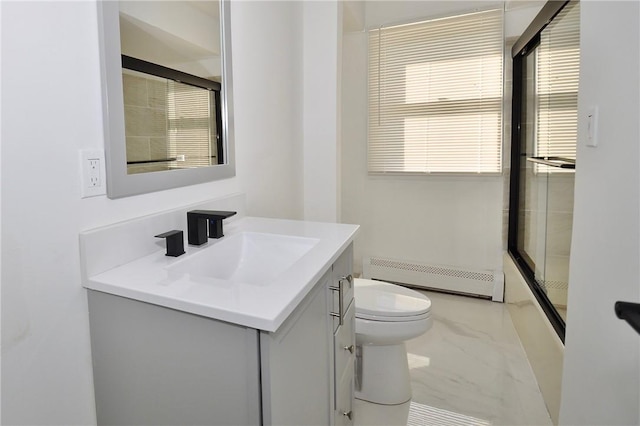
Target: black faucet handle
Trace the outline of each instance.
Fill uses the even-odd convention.
[[[187,212],[188,238],[189,245],[201,245],[206,243],[208,238],[216,238],[220,238],[224,236],[222,223],[223,219],[230,217],[236,214],[238,212],[229,211],[195,210]],[[208,223],[208,237],[207,239],[207,221]]]
[[[182,230],[173,230],[154,236],[157,238],[164,238],[166,241],[166,256],[177,257],[185,253],[184,248],[184,239]]]
[[[218,220],[225,219],[234,215],[238,213],[234,211],[224,211],[202,210],[192,210],[187,213],[188,216],[195,216],[204,218],[212,220]]]

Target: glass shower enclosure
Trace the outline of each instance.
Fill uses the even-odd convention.
[[[564,341],[567,301],[576,161],[577,117],[577,104],[580,50],[579,45],[579,1],[551,2],[540,12],[553,16],[543,16],[543,28],[525,35],[514,46],[513,57],[514,78],[509,233],[509,251],[559,336]]]

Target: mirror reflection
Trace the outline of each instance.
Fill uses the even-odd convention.
[[[96,2],[99,17],[100,57],[103,97],[107,194],[112,199],[235,177],[235,167],[232,65],[229,0],[213,1],[169,1],[159,0],[118,2],[105,0]]]
[[[121,47],[127,174],[205,167],[224,163],[221,97],[222,70],[219,2],[213,1],[120,1],[119,6],[120,36]]]

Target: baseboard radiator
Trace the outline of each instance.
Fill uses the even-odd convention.
[[[475,270],[442,265],[437,265],[377,257],[364,257],[363,262],[363,278],[383,280],[415,287],[483,297],[500,302],[504,302],[504,275],[502,271],[482,270]]]

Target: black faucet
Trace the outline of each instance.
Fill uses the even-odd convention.
[[[183,230],[173,230],[157,235],[154,237],[166,239],[166,256],[177,257],[185,253],[184,249],[183,234]]]
[[[222,223],[224,219],[236,214],[236,212],[230,211],[220,211],[194,210],[187,212],[188,238],[188,243],[192,245],[201,245],[207,242],[209,238],[220,238],[224,236]],[[208,239],[207,237],[207,221],[208,222]]]

